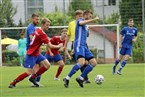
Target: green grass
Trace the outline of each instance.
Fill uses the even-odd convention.
[[[71,79],[70,81],[69,88],[64,88],[62,79],[68,74],[71,69],[73,65],[66,65],[60,77],[62,81],[54,81],[53,79],[55,75],[56,69],[57,71],[57,66],[51,66],[51,67],[42,77],[41,82],[44,86],[45,87],[34,88],[30,87],[30,83],[27,78],[23,81],[17,84],[16,88],[10,89],[8,87],[9,83],[21,73],[25,71],[25,69],[21,67],[0,67],[1,74],[0,85],[1,89],[0,93],[1,97],[103,97],[144,97],[145,90],[144,87],[145,81],[144,83],[145,77],[144,69],[145,64],[127,64],[127,66],[122,70],[123,75],[112,75],[112,65],[106,64],[100,64],[102,65],[97,65],[94,69],[89,75],[90,81],[91,79],[91,84],[84,84],[84,88],[80,88],[77,83],[76,84],[75,78],[79,76],[80,72],[80,71],[75,74]],[[102,74],[105,78],[105,82],[101,85],[99,85],[95,84],[94,80],[94,76],[98,74]]]

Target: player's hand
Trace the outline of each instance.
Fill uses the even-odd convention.
[[[50,56],[54,56],[54,54],[52,53],[50,53]]]
[[[63,43],[60,43],[58,46],[61,48],[62,46],[63,48]]]
[[[70,53],[71,57],[74,53],[74,52],[73,49]]]
[[[119,48],[122,48],[122,45],[120,43]]]
[[[135,42],[137,40],[134,38],[133,37],[132,42]]]
[[[72,57],[70,55],[68,56],[69,60],[72,60]]]
[[[95,18],[95,20],[99,20],[100,19],[97,15]]]

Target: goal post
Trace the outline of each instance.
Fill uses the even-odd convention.
[[[102,25],[98,24],[100,25],[96,24],[98,25],[88,25],[91,29],[92,30],[94,31],[92,32],[96,32],[98,36],[101,36],[102,34],[102,40],[98,40],[100,39],[97,40],[100,42],[96,43],[96,46],[98,50],[97,54],[102,58],[104,62],[101,63],[106,63],[106,62],[108,63],[112,63],[111,61],[109,62],[109,59],[111,59],[113,62],[114,60],[115,59],[119,57],[119,29],[120,25],[118,24],[100,24]],[[95,34],[91,35],[94,36],[93,38],[92,36],[91,42],[89,42],[87,43],[90,44],[91,44],[92,41],[94,43],[93,41],[96,41],[97,39],[95,40]],[[109,57],[108,53],[111,53],[109,52],[114,53],[114,59],[113,57],[111,58],[109,58]],[[108,42],[109,43],[110,40],[113,44],[111,44],[110,45],[110,46],[109,46]],[[112,46],[113,49],[110,48],[110,49],[107,48],[113,45]],[[102,49],[101,47],[97,47],[97,45],[100,46],[102,46]],[[114,52],[111,52],[111,50],[114,50]],[[99,52],[99,51],[101,51],[101,56]],[[114,37],[113,36],[116,34],[116,36]],[[90,38],[89,39],[90,35],[88,38],[89,41]],[[116,38],[116,40],[114,39],[113,38]],[[96,37],[99,38],[100,38],[100,37]],[[101,44],[103,45],[100,45]]]

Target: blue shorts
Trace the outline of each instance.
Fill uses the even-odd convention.
[[[74,47],[74,51],[76,60],[77,60],[79,55],[83,56],[86,60],[88,60],[92,58],[94,58],[94,57],[91,51],[85,46],[82,46],[78,47]]]
[[[57,62],[61,60],[63,60],[61,55],[59,54],[52,56],[48,55],[50,54],[45,54],[46,59],[51,63],[52,61]]]
[[[120,50],[120,54],[123,55],[130,55],[131,57],[132,53],[132,48],[125,48],[123,46]]]
[[[37,57],[35,56],[27,55],[25,56],[24,65],[25,68],[33,68],[35,64],[38,64],[42,61],[46,59],[42,54],[38,55]]]

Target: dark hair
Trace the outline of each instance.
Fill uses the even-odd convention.
[[[43,18],[41,22],[41,24],[45,24],[47,22],[51,23],[51,21],[49,19],[45,18]]]
[[[38,17],[39,17],[39,15],[35,13],[33,13],[31,17],[31,18]]]
[[[94,13],[90,10],[85,10],[83,14],[84,15],[85,15],[89,13],[93,14]]]
[[[74,14],[76,15],[74,16],[78,15],[83,14],[83,11],[81,10],[76,10]]]
[[[133,18],[129,18],[131,19],[128,19],[128,22],[133,21]]]

